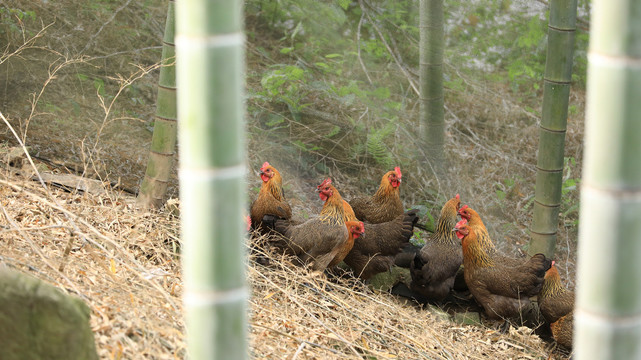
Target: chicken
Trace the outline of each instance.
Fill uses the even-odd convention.
[[[352,249],[354,245],[356,239],[364,235],[365,231],[363,222],[357,221],[347,221],[346,225],[348,232],[348,240],[346,244],[341,249],[336,256],[328,266],[328,268],[332,268],[342,261]]]
[[[519,265],[511,265],[500,262],[504,257],[496,258],[483,247],[476,232],[467,224],[467,219],[462,219],[455,227],[457,236],[462,240],[464,271],[464,278],[470,291],[474,297],[483,307],[488,317],[492,319],[502,318],[507,319],[519,316],[530,304],[529,297],[537,295],[542,288],[545,272],[551,267],[551,261],[542,254],[537,254],[526,261],[521,261]]]
[[[467,205],[463,205],[458,211],[461,218],[467,220],[467,225],[477,231],[477,235],[479,244],[487,251],[494,253],[496,253],[496,249],[483,222],[480,217],[478,213]]]
[[[518,259],[506,256],[498,252],[489,235],[488,231],[478,213],[467,205],[465,205],[460,208],[458,212],[462,219],[466,219],[469,227],[475,230],[479,245],[489,254],[501,263],[511,266],[518,266],[522,264],[522,259]]]
[[[402,175],[399,167],[395,167],[395,169],[386,173],[382,178],[380,185],[376,193],[370,197],[359,197],[352,199],[349,203],[353,209],[358,219],[367,223],[374,224],[391,221],[403,214],[404,210],[399,194],[399,189]]]
[[[394,263],[395,256],[399,253],[408,242],[413,234],[413,228],[418,220],[417,214],[418,210],[410,210],[398,216],[391,221],[375,224],[365,222],[364,226],[365,234],[359,238],[359,241],[354,243],[353,248],[345,258],[344,261],[354,272],[354,274],[364,280],[368,280],[373,276],[382,272],[388,271]],[[349,204],[345,203],[346,210],[346,214],[350,213],[349,208]]]
[[[410,264],[410,272],[412,279],[410,286],[411,290],[420,294],[430,301],[442,301],[449,293],[453,287],[457,272],[463,261],[463,257],[460,242],[453,230],[458,220],[458,211],[460,204],[460,197],[458,194],[446,202],[441,211],[435,231],[429,238]]]
[[[546,272],[542,288],[537,297],[540,310],[546,321],[550,324],[555,322],[561,317],[572,311],[574,307],[575,296],[573,292],[568,290],[562,285],[559,273],[556,267],[554,266],[555,262],[553,260],[550,269]]]
[[[550,325],[553,337],[557,343],[569,349],[573,348],[572,347],[573,337],[573,310],[567,314],[561,317],[556,321]]]
[[[260,191],[256,200],[251,204],[250,213],[251,224],[254,229],[258,229],[265,233],[261,226],[263,218],[267,214],[276,216],[282,219],[290,219],[292,215],[291,209],[285,198],[282,186],[282,178],[279,172],[266,161],[260,169],[260,176],[263,182]]]
[[[348,231],[344,217],[343,199],[338,191],[331,183],[331,179],[327,178],[318,188],[319,196],[325,203],[319,216],[311,218],[303,223],[294,225],[291,221],[283,219],[275,219],[270,214],[263,218],[265,225],[273,229],[278,233],[282,234],[286,243],[285,250],[289,254],[297,256],[300,261],[305,264],[310,264],[313,271],[323,272],[330,264],[336,264],[341,261],[340,257],[349,252],[350,243]]]

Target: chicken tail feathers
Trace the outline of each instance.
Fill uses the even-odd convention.
[[[548,269],[552,266],[552,260],[547,258],[544,254],[538,253],[533,256],[529,261],[532,265],[535,270],[536,268],[536,273],[537,277],[543,278]]]
[[[415,260],[414,259],[420,251],[421,247],[416,246],[410,243],[408,243],[403,247],[402,251],[395,256],[395,265],[403,268],[410,269],[412,264]]]
[[[268,228],[269,229],[274,230],[276,221],[280,219],[280,218],[274,215],[273,215],[268,214],[263,216],[262,223],[263,226]]]
[[[404,223],[408,223],[411,224],[412,228],[418,223],[419,218],[418,213],[419,209],[413,209],[406,212],[405,211]]]

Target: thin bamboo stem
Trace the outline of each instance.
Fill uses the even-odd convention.
[[[162,66],[160,70],[156,112],[154,128],[147,167],[139,192],[138,202],[144,206],[158,208],[164,204],[175,152],[177,133],[176,79],[175,66],[175,46],[174,42],[175,30],[175,1],[169,1],[162,51]]]
[[[545,73],[542,117],[539,130],[539,142],[533,220],[531,226],[531,239],[528,250],[529,254],[543,253],[549,257],[554,257],[558,227],[558,217],[561,204],[564,160],[564,149],[567,124],[568,108],[572,71],[574,39],[576,30],[576,22],[577,0],[551,0],[550,5],[550,15],[548,27],[548,43]]]

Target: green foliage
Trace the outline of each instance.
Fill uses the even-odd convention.
[[[25,22],[36,20],[36,15],[35,11],[22,9],[5,7],[0,7],[0,35],[14,36],[15,35],[23,35],[24,27]],[[26,36],[32,36],[34,32],[26,31]]]
[[[371,129],[367,137],[366,145],[367,151],[381,167],[386,168],[392,167],[394,162],[391,152],[385,141],[396,129],[396,120],[391,120],[381,128],[375,129]]]
[[[266,100],[280,102],[285,104],[289,107],[290,111],[294,114],[310,104],[301,103],[307,93],[304,86],[307,79],[304,70],[298,66],[290,65],[286,65],[274,70],[269,71],[264,74],[261,80],[261,84],[263,91],[258,94]]]
[[[514,90],[523,90],[526,86],[530,85],[535,91],[539,90],[541,81],[545,70],[546,38],[546,32],[547,22],[534,16],[527,24],[527,28],[524,34],[517,38],[515,50],[524,55],[513,60],[507,67],[509,79]],[[524,85],[522,89],[520,85]]]

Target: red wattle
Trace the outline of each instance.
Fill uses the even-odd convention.
[[[269,181],[270,177],[265,174],[262,174],[260,175],[263,182],[265,182]]]

